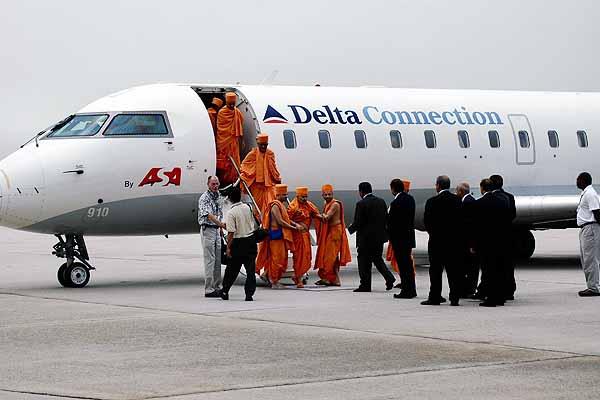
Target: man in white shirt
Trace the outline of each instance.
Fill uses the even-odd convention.
[[[577,224],[580,229],[579,233],[581,261],[587,284],[587,289],[579,292],[579,296],[584,297],[600,296],[600,223],[600,202],[597,194],[592,185],[592,178],[590,174],[586,172],[582,172],[577,178],[576,184],[579,189],[583,190],[577,210]]]

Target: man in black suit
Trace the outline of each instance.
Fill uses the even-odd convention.
[[[516,216],[516,210],[515,199],[513,195],[503,190],[503,178],[499,175],[491,175],[489,179],[491,180],[493,187],[493,194],[501,200],[507,205],[501,225],[498,227],[502,233],[499,237],[499,246],[502,250],[500,256],[502,260],[503,295],[505,300],[514,300],[514,294],[516,290],[514,250],[515,246],[513,242],[512,233],[512,223]]]
[[[460,272],[457,265],[460,259],[460,245],[456,232],[456,228],[459,224],[459,220],[461,204],[460,199],[449,191],[450,185],[450,180],[448,176],[443,175],[436,178],[436,186],[437,196],[428,199],[425,206],[424,221],[425,228],[429,234],[428,250],[430,265],[429,269],[430,283],[430,290],[428,299],[420,304],[427,305],[438,305],[447,300],[442,297],[442,274],[445,267],[450,291],[449,295],[452,306],[459,306],[460,290]]]
[[[415,204],[413,197],[404,191],[404,184],[402,180],[398,179],[393,179],[390,184],[391,191],[395,198],[390,204],[388,215],[387,226],[390,241],[398,267],[401,281],[400,286],[401,290],[399,294],[394,294],[394,298],[413,298],[417,296],[412,256],[412,249],[415,248],[415,233],[414,226]]]
[[[479,293],[485,299],[479,306],[492,307],[504,305],[503,287],[504,285],[502,273],[504,266],[502,254],[505,250],[499,244],[502,240],[503,233],[501,228],[506,216],[508,208],[508,203],[502,198],[492,193],[494,186],[490,179],[483,179],[480,184],[482,196],[476,201],[478,242],[477,246],[481,261],[482,275],[479,289]]]
[[[461,297],[467,298],[475,294],[479,276],[479,264],[475,252],[475,247],[476,230],[475,223],[476,201],[474,197],[471,193],[470,185],[466,182],[462,182],[457,185],[456,194],[461,201],[460,225],[458,228],[461,246],[461,278],[462,282],[461,293]]]
[[[354,292],[371,292],[371,277],[372,265],[373,263],[384,278],[386,283],[386,290],[392,290],[395,279],[393,275],[386,265],[383,259],[383,244],[388,241],[386,230],[387,208],[386,204],[384,200],[373,195],[370,182],[361,182],[359,185],[359,194],[362,199],[356,205],[353,223],[347,228],[351,235],[357,231],[356,242],[358,257],[358,265],[360,280],[360,285]]]

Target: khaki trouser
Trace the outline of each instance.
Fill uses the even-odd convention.
[[[221,245],[220,228],[202,227],[201,232],[203,249],[203,253],[205,273],[205,292],[209,293],[220,289],[222,281],[221,274]]]
[[[579,234],[581,259],[582,266],[585,276],[588,289],[595,292],[600,293],[600,284],[599,280],[600,276],[600,224],[593,223],[582,227]]]

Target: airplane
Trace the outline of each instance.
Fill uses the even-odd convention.
[[[109,236],[189,234],[199,232],[196,207],[199,195],[206,190],[207,179],[216,169],[215,139],[207,108],[213,96],[222,96],[227,91],[238,93],[238,107],[244,115],[242,157],[254,146],[257,133],[267,132],[285,183],[290,187],[309,186],[312,200],[318,204],[321,184],[333,183],[336,197],[347,204],[346,219],[351,220],[359,181],[371,181],[375,193],[390,200],[389,181],[397,177],[409,180],[417,204],[416,227],[424,230],[422,219],[425,200],[433,194],[436,175],[450,175],[453,184],[464,181],[476,189],[481,179],[495,173],[503,175],[506,189],[516,196],[517,217],[513,226],[518,256],[530,258],[536,246],[531,230],[574,227],[579,195],[574,179],[582,170],[598,176],[600,164],[592,150],[600,146],[595,137],[600,111],[600,94],[470,90],[403,89],[378,87],[262,86],[175,83],[138,86],[103,97],[41,132],[0,163],[0,225],[19,230],[55,235],[58,239],[52,254],[66,259],[57,272],[58,281],[65,287],[86,287],[92,267],[83,237],[93,235]]]

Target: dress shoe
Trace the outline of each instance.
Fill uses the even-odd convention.
[[[401,289],[401,283],[397,283],[399,284],[394,285],[394,289],[395,288]]]
[[[205,297],[208,298],[217,298],[221,296],[221,292],[217,290],[214,291],[209,293],[205,293]]]
[[[253,297],[251,296],[246,296],[245,301],[253,301]]]
[[[581,297],[591,297],[600,296],[600,294],[599,292],[595,292],[589,289],[586,289],[577,293]]]
[[[222,300],[229,300],[229,297],[228,292],[224,292],[224,291],[220,293],[220,296]]]
[[[459,301],[457,300],[453,300],[455,301],[451,301],[450,304],[452,306],[459,306]]]
[[[514,299],[514,295],[507,295],[506,297],[505,295],[505,300],[508,301],[513,301]]]
[[[397,299],[411,299],[417,297],[417,294],[415,293],[411,293],[399,292],[401,293],[394,294],[393,297]]]
[[[396,281],[391,281],[393,282],[386,282],[386,291],[392,290],[394,287],[394,282]]]
[[[441,296],[440,296],[439,301],[440,303],[444,303],[448,300],[447,299]]]
[[[479,304],[479,306],[486,307],[496,307],[496,303],[492,302],[486,300]]]
[[[439,301],[435,301],[429,299],[427,300],[423,301],[422,300],[421,305],[440,305],[440,303]]]
[[[353,292],[371,292],[371,289],[364,288],[358,287],[358,288],[353,290]]]

